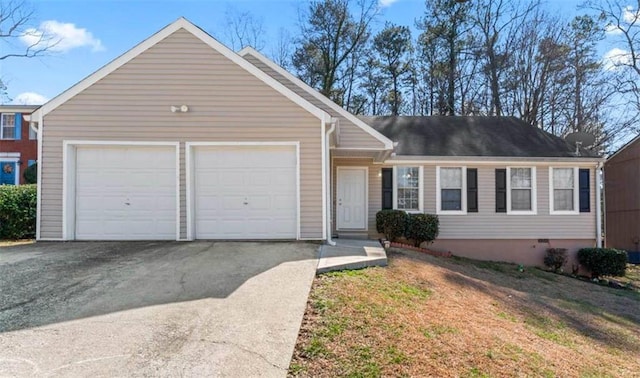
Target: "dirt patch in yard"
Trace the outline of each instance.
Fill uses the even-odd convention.
[[[612,289],[531,268],[519,273],[516,265],[456,259],[445,259],[408,252],[389,255],[389,267],[328,274],[316,277],[289,371],[290,376],[545,376],[583,377],[596,376],[632,376],[640,370],[640,292]]]

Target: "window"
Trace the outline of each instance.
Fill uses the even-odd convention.
[[[396,208],[401,210],[414,211],[422,211],[422,182],[422,167],[394,167],[395,173],[395,200]]]
[[[523,213],[536,214],[536,199],[535,168],[529,167],[512,167],[508,169],[508,187],[507,194],[509,198],[507,201],[509,213]]]
[[[10,113],[3,113],[0,117],[0,139],[15,139],[15,115]]]
[[[29,139],[32,140],[36,140],[37,138],[37,134],[31,126],[29,126]]]
[[[578,184],[576,168],[550,168],[550,211],[552,214],[573,213],[578,213],[578,191],[577,184]]]
[[[436,179],[437,183],[437,213],[466,213],[466,190],[465,192],[466,171],[465,167],[437,167],[437,175]]]

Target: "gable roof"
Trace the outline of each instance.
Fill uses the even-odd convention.
[[[476,116],[384,116],[380,117],[362,117],[366,122],[398,144],[395,148],[396,155],[431,156],[511,157],[530,158],[555,157],[576,158],[575,149],[563,139],[546,132],[514,117]],[[592,158],[599,156],[582,148],[579,157]]]
[[[633,139],[626,143],[621,147],[609,156],[607,157],[607,161],[609,161],[622,152],[638,141],[640,140],[640,133],[639,135],[633,138]]]
[[[324,110],[334,115],[340,115],[360,128],[382,143],[386,149],[393,150],[393,142],[372,127],[325,96],[299,79],[277,64],[253,48],[249,46],[239,51],[239,55],[246,58],[249,55],[255,58],[276,72],[280,76],[276,79],[282,80],[286,80],[315,99],[315,103]]]
[[[180,29],[184,29],[218,52],[285,96],[318,118],[326,122],[330,122],[331,117],[328,113],[309,102],[253,65],[225,46],[203,30],[187,20],[181,17],[104,66],[40,107],[34,114],[35,118],[45,115],[106,76]]]

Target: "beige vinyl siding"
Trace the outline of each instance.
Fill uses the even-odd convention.
[[[506,166],[480,167],[466,166],[478,169],[478,213],[468,213],[464,215],[439,215],[440,223],[440,233],[439,238],[448,239],[502,239],[506,238],[521,239],[595,239],[596,226],[595,205],[595,171],[591,167],[590,178],[591,212],[567,215],[551,215],[549,207],[549,167],[554,165],[536,165],[537,193],[537,215],[515,215],[495,212],[495,168],[507,168]],[[436,166],[425,166],[425,201],[426,211],[432,213],[436,211],[435,183]],[[514,164],[514,166],[526,166],[526,164]]]
[[[182,28],[46,115],[44,121],[41,238],[62,238],[62,140],[159,141],[180,141],[180,183],[181,237],[186,237],[185,156],[185,142],[206,141],[300,141],[300,156],[301,238],[322,238],[322,220],[321,121],[305,110],[186,31]],[[189,105],[188,113],[170,113],[170,105]]]
[[[384,149],[384,144],[358,126],[309,93],[250,54],[248,54],[243,57],[252,64],[279,82],[319,108],[330,114],[334,117],[339,118],[340,142],[338,148],[371,148],[375,149],[379,148]]]
[[[595,209],[595,171],[592,167],[576,165],[582,168],[590,168],[591,212],[568,215],[551,215],[549,209],[549,167],[554,165],[536,165],[537,191],[537,215],[515,215],[495,212],[495,168],[507,168],[508,165],[498,166],[474,166],[468,165],[467,168],[478,168],[478,213],[469,213],[462,215],[439,215],[441,229],[438,239],[595,239],[596,220]],[[370,160],[347,158],[333,159],[334,171],[336,166],[369,166],[369,226],[368,235],[375,236],[375,214],[381,209],[381,185],[380,168],[394,166],[389,164],[375,164]],[[436,213],[436,164],[423,165],[424,212]],[[334,172],[333,191],[335,197],[336,177]],[[519,163],[513,166],[527,166]],[[335,200],[333,213],[335,218]]]

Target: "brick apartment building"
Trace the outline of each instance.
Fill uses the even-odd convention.
[[[25,182],[23,175],[25,168],[37,162],[37,135],[30,127],[24,116],[32,113],[39,106],[25,105],[0,105],[0,185],[11,185],[24,184]]]

